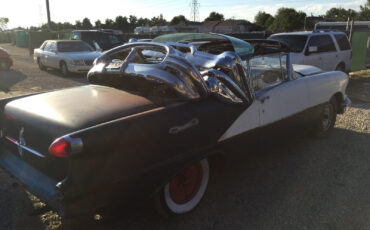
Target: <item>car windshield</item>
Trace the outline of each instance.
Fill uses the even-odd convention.
[[[307,36],[305,35],[274,35],[267,38],[270,40],[276,40],[286,45],[290,48],[291,52],[295,52],[299,53],[302,52],[305,46],[307,40]]]
[[[197,42],[208,41],[211,43],[219,43],[215,46],[220,46],[226,43],[231,47],[232,46],[234,52],[240,56],[244,60],[252,56],[254,51],[253,47],[249,43],[239,39],[232,37],[224,35],[207,33],[177,33],[173,34],[162,35],[157,37],[152,40],[152,42],[157,42],[161,43],[170,42],[182,42],[186,43]],[[211,47],[216,48],[210,44],[210,45],[199,43],[199,47],[202,47],[198,50],[205,51],[210,51]],[[219,51],[228,51],[222,49]]]
[[[57,43],[58,51],[61,52],[90,52],[95,50],[91,47],[91,46],[84,42],[59,42]]]

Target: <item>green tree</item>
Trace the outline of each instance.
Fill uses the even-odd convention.
[[[273,23],[270,28],[271,29],[275,31],[291,31],[303,29],[304,25],[304,22],[306,15],[305,13],[300,11],[298,13],[295,9],[291,8],[279,8],[274,18],[275,18]]]
[[[224,15],[216,12],[211,12],[207,18],[206,17],[205,21],[220,21],[224,20]]]
[[[98,21],[95,21],[95,28],[100,29],[102,28],[102,24],[100,20],[96,20]]]
[[[174,18],[170,21],[170,25],[176,25],[180,23],[181,22],[187,22],[187,20],[184,15],[180,15],[173,17]]]
[[[93,27],[89,19],[88,18],[84,18],[82,22],[82,28],[85,29],[92,29]]]
[[[136,24],[138,26],[145,26],[150,25],[150,19],[146,18],[139,18]]]
[[[136,16],[130,15],[128,19],[129,23],[129,32],[133,32],[137,24],[138,20]]]
[[[78,29],[82,29],[83,27],[82,26],[82,22],[80,20],[76,20],[75,23],[75,28]]]
[[[6,29],[7,27],[8,22],[9,24],[9,19],[5,17],[0,17],[0,29],[1,31]]]
[[[342,7],[336,8],[335,7],[328,10],[325,15],[326,18],[333,21],[347,21],[349,17],[350,18],[355,18],[357,14],[357,12],[351,9],[347,9],[341,8]]]
[[[101,26],[105,29],[113,29],[115,22],[111,19],[106,19],[104,25]]]
[[[270,14],[266,13],[262,11],[259,11],[255,17],[254,20],[255,20],[255,24],[259,26],[264,29],[268,29],[273,23],[274,21],[274,17]]]
[[[366,4],[362,6],[360,6],[360,10],[357,17],[357,20],[365,21],[369,21],[370,19],[370,0],[368,0]]]
[[[162,26],[167,25],[167,21],[164,19],[162,14],[161,14],[157,17],[153,17],[150,21],[150,25],[153,26]]]
[[[127,17],[117,16],[115,19],[115,23],[114,28],[120,30],[125,31],[123,32],[128,32],[129,30],[129,25]]]

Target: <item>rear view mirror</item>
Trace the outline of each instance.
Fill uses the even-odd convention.
[[[57,50],[56,49],[52,49],[51,51],[50,49],[50,52],[55,53],[57,53]]]

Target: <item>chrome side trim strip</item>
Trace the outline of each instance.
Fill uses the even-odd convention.
[[[19,142],[12,138],[7,136],[5,136],[6,139],[16,145],[20,148],[21,148],[39,157],[44,158],[45,158],[45,155],[42,154],[26,146],[20,144]]]

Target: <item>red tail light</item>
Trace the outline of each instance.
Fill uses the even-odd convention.
[[[79,138],[72,138],[68,136],[64,136],[55,140],[50,146],[48,152],[54,156],[59,157],[67,157],[72,154],[75,153],[81,152],[82,150],[83,145],[82,144],[82,140]]]

